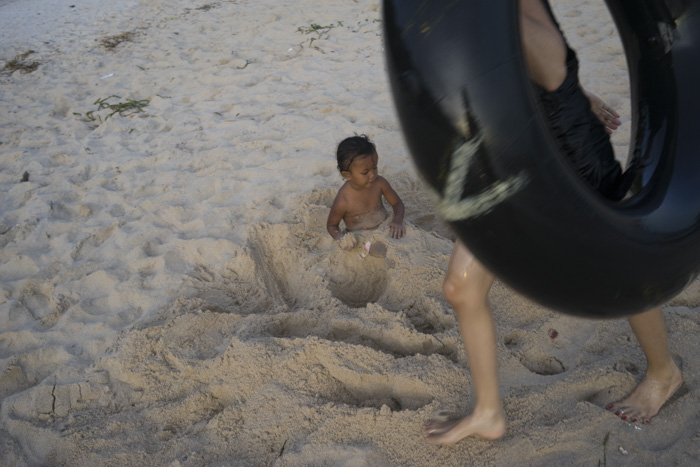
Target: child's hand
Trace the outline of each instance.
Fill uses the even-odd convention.
[[[399,222],[393,221],[387,226],[390,230],[390,236],[393,238],[397,239],[402,238],[405,234],[405,229],[403,225],[403,222]]]
[[[347,232],[337,241],[338,245],[341,249],[348,250],[352,249],[358,243],[353,233]]]

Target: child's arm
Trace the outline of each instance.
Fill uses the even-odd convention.
[[[405,229],[403,224],[404,212],[404,204],[398,195],[386,179],[380,176],[380,180],[382,189],[382,193],[387,201],[392,207],[394,215],[392,220],[388,227],[390,228],[390,234],[392,238],[402,238],[405,234]]]
[[[343,218],[346,211],[346,201],[339,196],[337,196],[331,208],[327,222],[327,230],[332,237],[336,240],[339,247],[347,250],[353,248],[356,244],[356,239],[353,234],[349,232],[345,234],[342,233],[339,227],[339,223]]]
[[[339,240],[342,236],[341,231],[339,227],[340,222],[343,217],[345,212],[345,208],[343,200],[339,199],[341,197],[336,197],[331,208],[327,221],[327,231],[335,240]]]

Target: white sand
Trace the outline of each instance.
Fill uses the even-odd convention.
[[[497,442],[468,439],[451,448],[434,448],[422,442],[423,424],[440,408],[465,414],[474,400],[455,318],[440,291],[452,243],[449,231],[437,218],[413,171],[394,112],[384,70],[379,3],[375,0],[222,1],[194,3],[180,0],[0,0],[0,66],[33,49],[23,63],[39,62],[35,71],[0,74],[0,465],[209,465],[344,466],[508,465],[693,465],[699,456],[700,287],[698,282],[666,308],[672,351],[681,359],[687,384],[648,426],[634,427],[602,409],[630,391],[644,372],[644,360],[626,321],[589,321],[552,313],[496,284],[491,297],[499,332],[500,383],[510,430]],[[371,232],[361,240],[383,241],[389,248],[386,260],[335,249],[324,227],[328,209],[341,182],[334,163],[335,144],[352,133],[367,133],[378,145],[381,170],[406,203],[408,235],[399,241],[387,238],[385,231]],[[583,63],[583,84],[617,107],[629,127],[629,100],[624,58],[614,28],[601,1],[559,0],[555,6]],[[107,103],[147,100],[143,113],[106,118],[110,110],[98,111],[96,101],[111,96]],[[629,131],[624,127],[614,141],[623,158]],[[113,49],[104,44],[128,32]],[[332,27],[304,34],[312,24]]]

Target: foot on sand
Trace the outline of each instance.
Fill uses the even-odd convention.
[[[447,419],[444,417],[437,417],[426,425],[425,430],[426,440],[429,444],[450,446],[467,437],[473,435],[489,440],[494,440],[499,438],[505,433],[506,423],[504,413],[498,409],[498,411],[480,412],[475,411],[472,415],[459,419]]]
[[[646,376],[642,380],[631,394],[626,398],[607,407],[607,410],[611,411],[624,420],[634,423],[639,422],[648,424],[652,418],[656,415],[662,406],[669,400],[682,384],[683,380],[681,372],[674,364],[672,377],[665,380],[655,380]]]

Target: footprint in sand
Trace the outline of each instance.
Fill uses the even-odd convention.
[[[72,253],[71,256],[76,262],[84,259],[99,247],[106,241],[113,236],[116,231],[124,224],[122,223],[114,223],[106,227],[100,229],[96,232],[79,241]]]
[[[528,342],[528,334],[520,330],[516,330],[508,334],[504,339],[504,343],[508,349],[516,355],[523,366],[533,373],[544,376],[549,376],[563,373],[568,370],[568,366],[554,355],[551,355]]]
[[[23,284],[17,301],[10,311],[10,317],[15,318],[19,316],[27,314],[43,328],[50,328],[54,326],[58,320],[69,307],[73,305],[73,301],[61,294],[55,293],[54,286],[50,281],[41,279],[27,279]]]
[[[0,357],[8,356],[0,366],[0,399],[4,399],[10,395],[24,391],[40,383],[49,376],[59,367],[69,360],[72,356],[61,347],[48,345],[47,347],[25,352],[14,350],[15,356],[6,351]],[[1,343],[6,347],[10,347],[14,344],[21,344],[23,340],[23,333],[8,332],[2,335]]]

